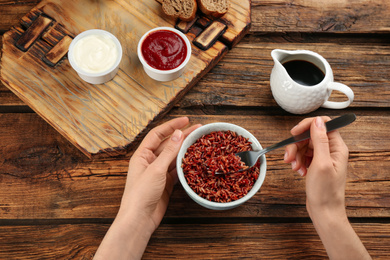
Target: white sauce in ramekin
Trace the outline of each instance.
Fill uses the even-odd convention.
[[[73,56],[74,60],[79,67],[86,72],[91,73],[100,73],[106,71],[114,66],[117,60],[118,56],[118,50],[116,45],[112,38],[107,35],[96,34],[92,34],[82,38],[75,44],[73,52]]]

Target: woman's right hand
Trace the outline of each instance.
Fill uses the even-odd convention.
[[[290,145],[286,147],[285,162],[292,164],[293,170],[298,171],[301,176],[306,176],[306,206],[310,217],[325,247],[330,259],[372,259],[349,222],[346,212],[345,203],[345,191],[348,162],[348,149],[338,131],[326,132],[325,122],[331,119],[327,117],[319,117],[315,118],[309,118],[302,121],[290,131],[294,135],[298,135],[310,128],[311,140]]]
[[[328,210],[341,214],[345,213],[345,189],[348,161],[348,148],[337,130],[327,133],[325,123],[331,119],[328,117],[306,118],[290,131],[294,135],[298,135],[309,129],[311,133],[311,140],[290,145],[286,147],[285,162],[291,163],[293,170],[298,171],[302,176],[306,176],[306,181],[307,209],[310,216],[316,213],[320,214],[324,210]]]

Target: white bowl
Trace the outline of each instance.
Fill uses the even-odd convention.
[[[179,77],[182,73],[191,57],[191,44],[187,37],[181,32],[173,28],[169,27],[159,27],[152,29],[145,33],[141,38],[138,44],[137,52],[139,59],[143,66],[145,72],[149,76],[155,80],[160,81],[170,81],[175,79]],[[171,31],[175,33],[181,37],[184,41],[186,45],[187,51],[187,55],[185,60],[177,67],[173,69],[169,70],[161,70],[151,67],[145,60],[142,54],[141,48],[144,40],[149,34],[155,31],[159,31],[160,30],[166,30]]]
[[[177,172],[179,180],[187,194],[198,204],[207,208],[215,210],[225,210],[234,208],[244,203],[257,193],[261,187],[265,178],[266,172],[266,159],[264,154],[260,158],[260,172],[257,180],[250,191],[243,197],[234,201],[223,203],[210,201],[198,195],[188,184],[185,178],[182,167],[182,160],[188,148],[200,138],[205,135],[215,131],[227,131],[229,130],[237,133],[237,134],[249,139],[252,144],[252,150],[259,150],[263,148],[258,141],[250,132],[239,126],[228,123],[219,122],[205,125],[193,131],[184,141],[178,154],[176,164]]]
[[[83,32],[79,34],[74,38],[69,47],[68,56],[69,61],[72,67],[84,81],[93,84],[102,84],[112,79],[117,73],[122,57],[122,48],[120,43],[118,39],[112,34],[104,30],[96,29],[92,29]],[[115,50],[117,51],[117,57],[114,63],[109,67],[102,71],[96,72],[90,71],[86,71],[77,61],[75,57],[75,51],[76,53],[75,47],[79,41],[90,35],[95,35],[99,37],[104,36],[102,37],[107,37],[112,40],[115,46]]]

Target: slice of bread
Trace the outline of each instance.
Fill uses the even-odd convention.
[[[229,0],[197,0],[198,2],[199,9],[205,14],[213,17],[218,18],[222,16],[228,11],[229,5]]]
[[[173,17],[178,18],[184,21],[190,21],[194,19],[196,15],[197,8],[197,4],[196,0],[163,0],[162,7],[164,13],[168,15]]]

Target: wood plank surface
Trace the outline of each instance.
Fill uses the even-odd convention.
[[[326,2],[273,0],[269,1],[251,0],[251,28],[249,33],[162,118],[153,123],[150,127],[180,116],[189,116],[191,124],[223,121],[238,124],[253,132],[264,147],[289,136],[289,129],[307,116],[327,115],[334,117],[349,112],[357,114],[357,121],[340,131],[350,150],[346,191],[347,212],[353,227],[374,259],[390,259],[390,108],[390,86],[388,78],[390,65],[389,1],[385,0],[366,1],[362,0],[346,1],[330,0]],[[0,83],[0,259],[91,259],[117,212],[125,183],[129,159],[138,143],[126,153],[113,158],[97,158],[89,159],[6,87]],[[305,206],[305,180],[283,163],[283,148],[267,154],[267,175],[262,188],[250,201],[235,209],[221,212],[205,209],[191,200],[179,184],[175,186],[168,209],[162,223],[153,235],[142,259],[298,259],[328,259],[325,250],[308,216]],[[269,52],[274,48],[291,49],[308,49],[318,52],[328,59],[334,71],[335,79],[350,86],[355,91],[355,100],[348,109],[340,110],[320,109],[307,115],[292,115],[279,108],[272,97],[269,87],[269,75],[273,65]],[[4,33],[40,1],[0,0],[0,34]],[[341,100],[342,96],[335,92],[332,99]]]
[[[277,106],[272,96],[269,83],[269,78],[273,65],[273,61],[270,55],[271,51],[276,48],[292,50],[297,49],[305,49],[315,51],[327,59],[333,69],[335,81],[341,82],[351,87],[355,94],[355,98],[350,107],[390,107],[390,84],[387,79],[390,74],[390,58],[388,54],[390,50],[389,44],[373,45],[369,44],[353,45],[341,45],[337,43],[322,42],[298,43],[280,43],[248,42],[244,41],[225,56],[223,66],[218,65],[186,97],[179,103],[187,106],[198,105],[210,105],[255,106],[262,107]],[[202,96],[204,92],[208,92],[207,99]],[[341,99],[341,95],[332,96]]]
[[[113,218],[117,212],[126,179],[128,156],[122,158],[93,160],[83,159],[82,154],[38,116],[34,114],[0,114],[0,128],[3,132],[3,142],[0,148],[0,180],[2,187],[0,191],[2,218],[9,219],[25,219],[33,218],[42,219],[108,217]],[[352,125],[340,130],[350,150],[350,159],[346,195],[347,210],[350,217],[390,217],[390,193],[390,179],[388,172],[390,165],[390,140],[388,136],[390,115],[375,116],[371,115],[357,114],[358,120]],[[225,212],[207,211],[208,216],[221,217],[307,217],[305,206],[305,181],[290,170],[290,166],[282,162],[284,150],[280,149],[266,155],[268,168],[266,178],[262,188],[253,198],[242,206]],[[192,123],[229,122],[242,126],[255,135],[264,147],[289,136],[289,131],[301,118],[276,115],[272,116],[258,115],[225,115],[189,115]],[[202,217],[206,212],[186,195],[179,183],[175,188],[167,214],[170,217]]]
[[[390,3],[386,0],[370,1],[359,0],[349,1],[329,0],[325,2],[305,0],[292,1],[286,0],[272,0],[268,1],[254,0],[252,4],[252,10],[257,14],[252,18],[253,23],[252,26],[255,31],[272,32],[278,31],[281,32],[294,32],[298,31],[303,32],[323,32],[346,33],[390,33],[390,17],[387,15],[390,11]]]
[[[254,14],[252,17],[252,31],[271,32],[325,32],[330,33],[334,32],[339,33],[389,33],[390,16],[386,15],[390,12],[390,3],[386,0],[379,0],[368,2],[364,0],[345,1],[341,2],[338,0],[329,0],[325,2],[302,0],[292,2],[285,0],[274,0],[270,1],[252,0],[251,9]],[[4,18],[0,20],[0,27],[3,32],[7,30],[41,0],[30,0],[21,2],[13,0],[0,0],[0,16]]]
[[[189,255],[193,259],[327,259],[326,253],[311,223],[247,223],[225,224],[195,224],[162,224],[153,235],[142,259],[188,259]],[[18,225],[10,226],[1,226],[0,231],[2,235],[0,242],[0,258],[5,259],[12,253],[14,259],[36,259],[38,255],[40,259],[92,259],[95,252],[109,225],[105,224],[90,224],[60,224],[29,226]],[[388,246],[390,242],[390,224],[372,223],[351,223],[369,252],[374,259],[386,259],[390,257]],[[34,238],[42,237],[38,240]],[[42,232],[45,236],[41,237]]]
[[[336,42],[328,47],[326,43],[334,41],[335,37],[319,40],[324,46],[319,46],[320,50],[313,48],[310,39],[316,41],[316,37],[311,35],[307,45],[299,45],[294,48],[312,49],[319,52],[332,61],[337,58],[332,51],[340,45],[347,45],[343,50],[346,54],[344,59],[331,64],[335,72],[335,78],[351,86],[358,96],[372,93],[366,93],[365,88],[369,86],[379,87],[378,91],[371,96],[372,103],[367,105],[375,107],[376,98],[382,107],[389,105],[388,91],[384,91],[383,86],[387,81],[377,81],[378,77],[385,80],[388,73],[388,55],[382,55],[381,61],[375,60],[380,54],[388,52],[388,34],[373,35],[381,31],[387,32],[384,28],[388,27],[388,16],[382,13],[389,13],[389,2],[384,0],[376,1],[374,6],[368,6],[365,0],[359,0],[352,3],[344,2],[345,7],[355,13],[359,22],[344,28],[343,33],[363,32],[374,34],[366,39],[381,37],[384,43],[378,45],[373,42],[373,49],[369,49],[372,45],[363,42],[357,51],[361,53],[368,52],[357,62],[353,60],[355,50],[351,45],[359,44],[359,38],[345,38],[340,42]],[[248,44],[244,48],[251,54],[243,58],[230,52],[223,68],[230,72],[221,72],[218,66],[201,81],[202,87],[211,94],[207,101],[207,105],[216,104],[221,105],[230,104],[235,97],[244,97],[234,103],[267,106],[274,103],[269,100],[268,73],[272,67],[269,50],[262,51],[263,41],[263,36],[253,41],[247,40]],[[285,1],[276,1],[264,3],[254,0],[251,5],[253,14],[251,33],[262,32],[298,32],[302,33],[309,32],[324,32],[321,30],[313,29],[311,24],[318,25],[316,13],[322,13],[324,20],[328,20],[330,24],[335,24],[326,32],[332,32],[343,26],[336,26],[346,21],[347,16],[338,14],[344,10],[339,8],[331,8],[338,5],[333,0],[326,3],[327,9],[325,13],[322,4],[310,1],[300,1],[303,6],[310,6],[310,8],[300,9],[300,15],[304,9],[306,19],[296,23],[287,23],[293,16],[297,17],[297,13],[289,12],[293,9],[295,10],[301,5],[291,5]],[[284,37],[274,38],[275,42],[285,43],[294,41],[303,42],[308,41],[307,39],[284,33]],[[208,82],[218,82],[220,78],[231,75],[230,80],[225,82],[226,86],[223,90],[214,87],[210,88]],[[190,105],[199,100],[198,91],[191,91],[185,98],[182,104]],[[0,104],[9,105],[25,105],[21,100],[13,96],[12,100],[0,96]],[[12,10],[18,10],[18,3],[0,2],[1,6],[0,11],[12,6]],[[265,62],[267,71],[260,74],[253,71],[255,66],[263,66]],[[262,94],[256,99],[252,99],[252,92],[257,93],[265,91],[268,95],[264,99]],[[9,27],[3,23],[8,20],[3,18],[0,22],[0,29],[6,31]],[[259,48],[259,54],[252,59],[251,48]],[[351,106],[364,106],[367,102],[360,102],[358,98]],[[237,82],[240,77],[235,76],[240,73],[248,80]],[[17,17],[21,17],[26,12],[21,9]],[[0,82],[0,91],[8,91]],[[235,88],[236,83],[243,87],[239,89]],[[370,71],[371,66],[375,66],[376,70]],[[14,23],[20,19],[13,18]],[[31,1],[31,5],[38,1]],[[378,75],[371,75],[372,71]],[[278,12],[283,11],[283,16]],[[354,70],[349,70],[350,65]],[[277,23],[283,17],[283,21]],[[240,53],[242,49],[235,52]],[[347,73],[343,68],[348,69]]]
[[[240,16],[226,15],[218,21],[213,21],[206,31],[217,23],[223,25],[224,29],[216,35],[209,35],[206,48],[198,49],[193,44],[191,58],[181,76],[174,80],[167,82],[156,81],[147,76],[137,56],[137,47],[139,39],[150,29],[161,26],[173,27],[176,22],[163,14],[160,3],[154,0],[140,1],[106,1],[92,2],[45,0],[31,10],[22,20],[20,25],[16,25],[9,31],[4,33],[0,75],[3,83],[77,147],[89,157],[102,153],[112,156],[123,154],[152,121],[160,118],[224,56],[228,50],[228,46],[220,42],[230,42],[229,47],[233,47],[248,31],[250,24],[250,2],[233,0],[228,13],[240,13]],[[111,81],[98,85],[92,85],[82,81],[71,67],[66,58],[62,59],[64,50],[56,51],[64,38],[71,39],[83,31],[96,28],[106,30],[114,34],[119,40],[124,51],[118,74]],[[196,36],[190,31],[187,36],[191,42]],[[53,52],[62,55],[59,57],[52,57]],[[226,31],[227,35],[220,41],[221,35]],[[53,64],[54,59],[60,62]]]
[[[389,83],[387,79],[390,74],[390,57],[386,53],[390,53],[390,46],[384,42],[367,43],[358,38],[353,45],[347,44],[341,45],[336,42],[315,42],[297,38],[303,42],[297,43],[289,43],[282,37],[273,37],[280,43],[272,43],[264,41],[253,41],[249,39],[255,35],[245,38],[242,43],[230,51],[223,59],[223,66],[217,65],[193,88],[178,102],[179,106],[184,107],[214,105],[240,106],[244,107],[253,106],[262,107],[277,106],[272,96],[269,84],[269,76],[273,66],[273,62],[270,53],[274,48],[291,49],[307,49],[318,52],[328,60],[334,72],[334,79],[351,87],[355,94],[355,98],[351,106],[355,108],[370,107],[379,107],[388,108],[390,104],[390,98]],[[21,100],[8,92],[4,89],[3,95],[0,88],[0,104],[5,106],[18,105],[25,105]],[[343,96],[334,92],[332,98],[341,100]],[[319,36],[318,40],[325,39]],[[346,41],[351,40],[346,37]]]
[[[145,253],[145,259],[152,259],[157,255],[163,259],[172,258],[186,259],[186,257],[190,256],[197,259],[246,259],[326,259],[327,255],[311,223],[251,223],[249,224],[243,224],[227,225],[223,224],[215,225],[201,224],[195,225],[191,224],[183,225],[165,225],[158,229],[152,238],[148,247]],[[390,238],[388,228],[389,224],[354,224],[353,226],[374,259],[387,259],[390,255],[387,248]],[[202,241],[202,243],[193,244],[193,241]],[[366,229],[371,229],[368,233]]]
[[[28,0],[24,1],[10,0],[12,1],[6,0],[0,0],[0,32],[3,33],[8,30],[27,13],[35,6],[42,0]]]

